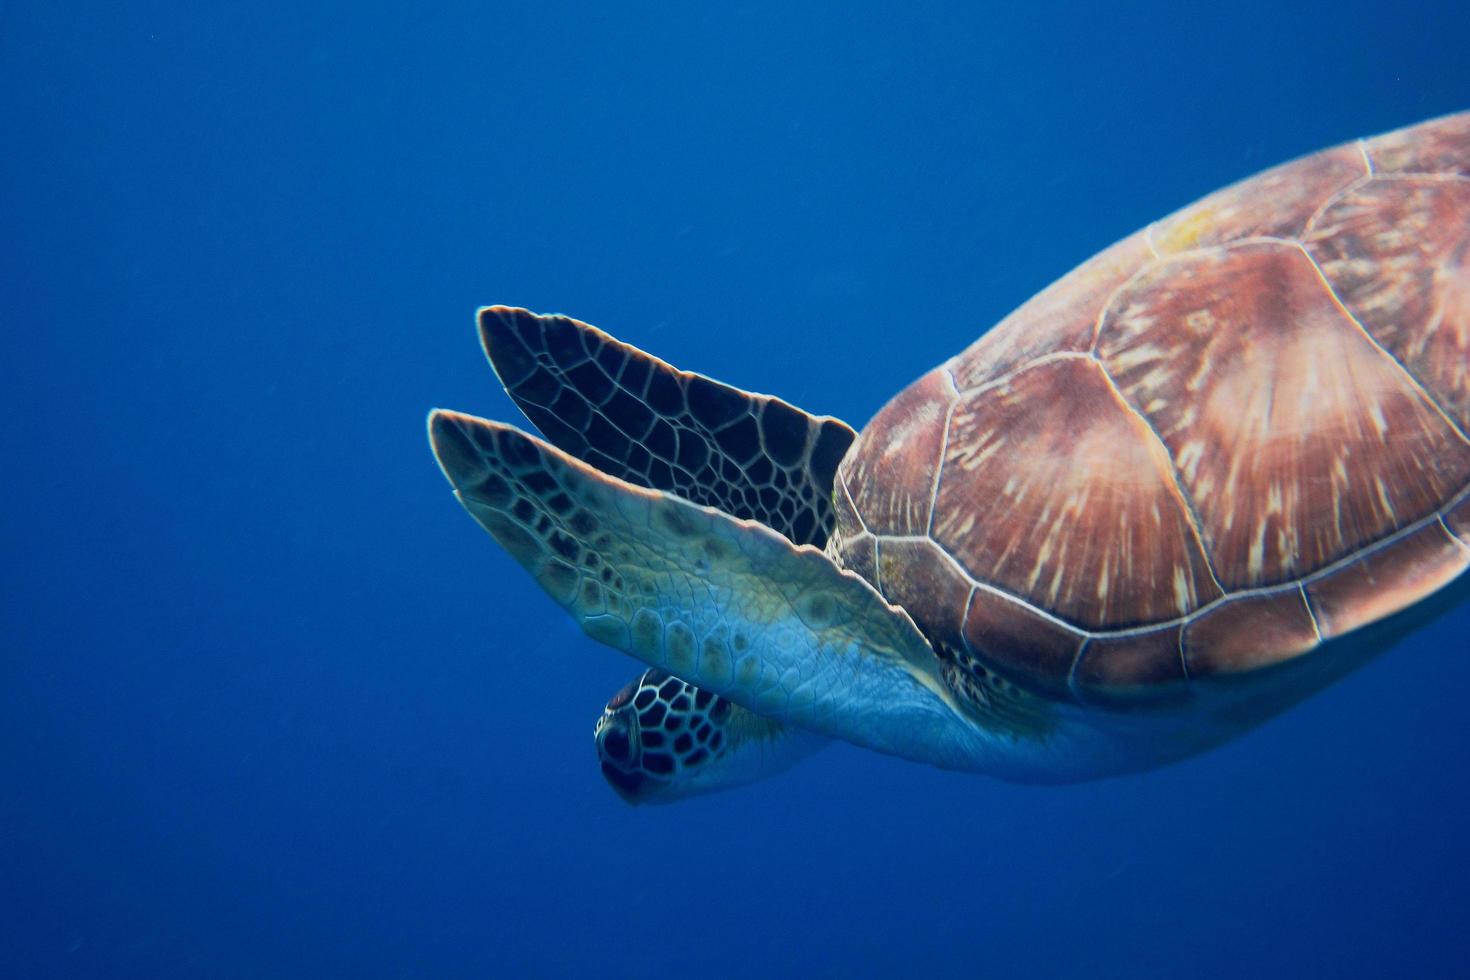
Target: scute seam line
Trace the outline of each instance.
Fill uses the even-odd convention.
[[[929,500],[929,512],[925,532],[926,536],[932,538],[938,497],[949,443],[952,422],[955,411],[962,397],[952,371],[945,365],[942,370],[953,394],[945,414],[944,425]]]
[[[1078,684],[1077,672],[1084,655],[1091,641],[1091,637],[1084,637],[1079,644],[1077,650],[1074,654],[1067,674],[1067,686],[1073,697],[1079,703],[1086,703],[1086,691]]]
[[[1204,541],[1203,525],[1195,505],[1184,484],[1172,451],[1151,420],[1123,392],[1100,357],[1093,357],[1113,392],[1125,409],[1138,418],[1146,427],[1163,452],[1168,463],[1169,476],[1190,530],[1216,591],[1221,595],[1227,594],[1215,569],[1213,559]]]
[[[866,523],[848,487],[845,474],[840,466],[837,473],[837,481],[853,513],[862,529],[862,533],[874,537],[876,542],[876,537]]]
[[[1302,228],[1300,234],[1300,240],[1304,241],[1312,232],[1318,220],[1330,207],[1337,203],[1350,193],[1368,184],[1374,179],[1370,169],[1369,173],[1354,179],[1335,192],[1329,195],[1312,214]]]
[[[1153,240],[1153,235],[1154,229],[1158,222],[1148,223],[1143,230],[1143,239],[1154,261],[1160,260],[1162,257],[1157,249]]]
[[[1098,348],[1101,342],[1103,326],[1109,312],[1122,294],[1145,274],[1162,265],[1178,259],[1183,253],[1176,253],[1167,257],[1157,256],[1152,260],[1143,263],[1111,291],[1097,313],[1093,326],[1092,339],[1086,355],[1096,361]]]
[[[1024,361],[991,379],[980,384],[961,389],[956,382],[956,388],[962,400],[1002,386],[1021,374],[1031,370],[1048,364],[1066,360],[1088,359],[1091,355],[1085,351],[1054,351],[1047,354],[1037,356]],[[953,358],[943,366],[953,376],[951,365]]]
[[[1438,515],[1440,525],[1448,537],[1456,544],[1466,551],[1470,553],[1470,544],[1462,539],[1450,529],[1444,519],[1443,514]]]
[[[874,535],[875,552],[880,541],[886,540],[897,543],[916,542],[932,544],[974,587],[1019,605],[1046,621],[1084,638],[1095,639],[1110,639],[1148,634],[1178,625],[1186,627],[1195,620],[1221,606],[1240,599],[1281,594],[1313,583],[1330,576],[1339,570],[1384,550],[1432,523],[1443,520],[1443,515],[1470,497],[1469,484],[1438,510],[1308,575],[1296,580],[1226,593],[1186,615],[1167,620],[1114,630],[1095,630],[1082,627],[1036,605],[1026,598],[977,578],[964,565],[939,543],[923,535]]]
[[[1324,638],[1316,611],[1313,609],[1310,597],[1306,591],[1304,582],[1297,585],[1304,605],[1314,630],[1318,645],[1324,642]]]
[[[1310,263],[1334,304],[1376,350],[1402,373],[1426,404],[1435,411],[1466,446],[1470,446],[1470,439],[1456,421],[1450,417],[1444,408],[1418,377],[1391,352],[1383,346],[1342,300],[1321,266],[1303,242],[1293,242]]]

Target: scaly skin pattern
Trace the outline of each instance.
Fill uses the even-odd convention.
[[[579,320],[493,305],[476,313],[482,345],[508,395],[554,446],[605,474],[647,489],[668,492],[736,517],[760,522],[798,545],[825,546],[835,522],[833,488],[837,466],[857,434],[841,420],[811,414],[773,397],[751,393],[691,372],[682,371]],[[820,747],[821,739],[719,699],[727,711],[721,723],[731,737],[715,752],[696,747],[669,757],[678,763],[662,772],[663,753],[652,752],[653,768],[610,760],[598,735],[602,770],[617,791],[630,802],[662,802],[738,784],[782,769]],[[684,683],[692,704],[710,696]],[[612,716],[604,712],[597,731],[608,732]],[[663,735],[652,731],[651,741],[665,741]]]
[[[593,638],[770,718],[885,752],[963,769],[988,752],[990,733],[976,726],[942,681],[937,657],[907,615],[883,601],[864,579],[839,569],[811,546],[797,547],[764,526],[616,480],[507,425],[440,410],[430,416],[430,437],[441,466],[465,508]]]
[[[833,482],[837,465],[855,437],[853,430],[838,419],[810,415],[777,398],[746,392],[695,373],[682,371],[585,323],[563,316],[539,316],[521,308],[496,306],[478,312],[483,347],[508,394],[553,445],[602,472],[645,488],[666,491],[737,517],[756,520],[798,544],[824,545],[833,528]]]
[[[1119,707],[1190,702],[1206,679],[1240,677],[1280,665],[1416,604],[1454,581],[1470,564],[1470,118],[1464,113],[1308,156],[1209,196],[1103,252],[1034,298],[967,349],[896,396],[865,429],[838,471],[838,527],[829,550],[910,614],[955,671],[970,658],[1058,702]]]

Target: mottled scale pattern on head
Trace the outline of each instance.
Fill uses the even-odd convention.
[[[519,407],[553,444],[601,471],[639,486],[666,491],[740,518],[757,520],[798,544],[825,545],[833,526],[832,494],[835,469],[855,436],[852,429],[837,419],[809,415],[776,398],[752,394],[673,367],[582,322],[560,316],[539,316],[523,309],[496,306],[480,311],[481,339],[498,376]]]
[[[834,554],[851,568],[870,568],[883,594],[909,610],[939,648],[978,658],[1037,688],[1086,700],[1127,692],[1148,694],[1196,676],[1247,671],[1288,659],[1417,601],[1456,577],[1470,564],[1470,438],[1470,113],[1316,153],[1210,195],[1084,263],[935,372],[899,394],[863,433],[840,469]],[[917,540],[938,549],[940,570],[907,558]],[[960,623],[933,595],[965,595]]]
[[[689,776],[695,769],[716,763],[728,749],[726,728],[735,707],[731,702],[652,667],[610,700],[594,731],[603,775],[623,798],[635,803],[657,792],[649,783],[666,784]]]

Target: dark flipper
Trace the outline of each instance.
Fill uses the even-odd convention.
[[[967,764],[983,736],[948,690],[935,652],[905,612],[888,604],[868,582],[840,568],[812,546],[797,546],[766,526],[619,480],[526,433],[506,425],[437,409],[428,420],[435,455],[465,508],[591,637],[775,722],[851,741],[873,749],[945,765]]]
[[[523,309],[494,305],[478,312],[482,342],[494,369],[513,400],[555,446],[615,478],[650,489],[668,492],[739,518],[759,521],[796,543],[823,547],[834,526],[832,491],[836,468],[856,434],[845,423],[830,417],[812,416],[774,397],[753,394],[674,367],[587,324],[562,316],[539,316]]]
[[[554,445],[612,477],[653,490],[669,492],[740,518],[759,521],[796,543],[824,547],[834,525],[832,494],[837,466],[856,434],[836,418],[811,416],[778,399],[752,394],[676,368],[579,321],[561,316],[539,316],[523,309],[499,306],[480,309],[478,318],[483,347],[508,394]],[[733,724],[730,744],[746,748],[728,760],[729,748],[704,756],[691,749],[693,763],[666,774],[631,774],[629,761],[612,767],[602,748],[607,716],[599,724],[598,744],[604,772],[626,799],[672,799],[769,774],[813,750],[822,740],[718,699],[731,709],[721,722]],[[693,701],[712,696],[680,680]]]

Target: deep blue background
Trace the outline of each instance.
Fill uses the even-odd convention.
[[[1463,3],[1269,3],[1206,6],[910,3],[592,5],[464,3],[421,11],[352,3],[263,12],[256,3],[0,4],[0,976],[560,976],[1407,976],[1463,972],[1470,949],[1470,665],[1465,608],[1330,691],[1224,751],[1154,774],[1071,788],[1019,788],[836,747],[770,783],[666,808],[626,808],[596,774],[590,728],[604,700],[638,668],[585,639],[455,505],[426,448],[422,419],[431,405],[513,417],[476,345],[471,311],[494,301],[577,314],[675,362],[861,424],[897,389],[1094,251],[1216,186],[1315,148],[1470,107],[1470,17]]]

